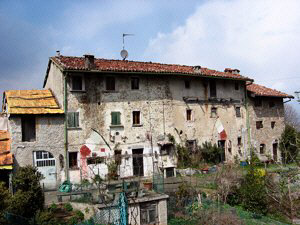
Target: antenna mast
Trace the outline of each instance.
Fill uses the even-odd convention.
[[[135,34],[124,34],[123,32],[122,36],[123,42],[123,50],[120,52],[121,56],[123,59],[124,60],[128,57],[128,53],[125,49],[125,36],[132,36]]]

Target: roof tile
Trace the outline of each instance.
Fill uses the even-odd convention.
[[[247,88],[248,91],[253,93],[257,96],[277,97],[288,98],[295,98],[291,95],[289,95],[285,93],[278,91],[274,89],[268,88],[264,86],[256,84],[253,83],[253,84],[248,85]]]

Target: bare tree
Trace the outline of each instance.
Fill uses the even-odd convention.
[[[300,131],[300,116],[292,105],[285,105],[285,124],[289,125],[293,127],[299,131]]]

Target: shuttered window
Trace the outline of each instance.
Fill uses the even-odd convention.
[[[119,112],[111,112],[111,125],[121,125],[121,121],[120,117],[121,113]]]
[[[79,112],[68,112],[68,127],[71,128],[78,128],[79,126]]]

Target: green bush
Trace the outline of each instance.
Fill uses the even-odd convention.
[[[67,224],[77,224],[83,221],[84,219],[84,215],[81,211],[77,210],[75,211],[75,215],[74,215],[68,220]]]
[[[280,140],[280,151],[281,149],[283,163],[290,163],[296,161],[297,157],[299,153],[300,146],[300,142],[298,141],[296,141],[300,139],[300,134],[296,129],[289,125],[286,125],[285,129],[282,134]]]
[[[200,150],[202,154],[203,160],[208,163],[212,163],[216,164],[221,162],[221,155],[223,150],[216,145],[217,144],[213,144],[210,142],[204,142],[200,148]]]
[[[43,211],[37,211],[37,212],[34,219],[36,221],[32,224],[43,225],[48,225],[59,224],[58,220],[55,218],[52,212],[45,210]]]
[[[65,203],[63,207],[64,207],[65,210],[69,212],[73,211],[73,208],[71,204],[69,203]]]
[[[5,211],[9,205],[9,200],[10,202],[11,195],[5,185],[5,183],[1,182],[0,183],[0,224],[4,224],[6,223],[3,217],[5,215],[3,215]]]
[[[12,180],[13,186],[15,190],[15,194],[11,197],[9,201],[9,205],[7,211],[14,214],[28,218],[32,218],[38,210],[43,209],[44,203],[44,194],[40,184],[40,182],[43,178],[42,173],[38,172],[37,168],[30,166],[20,167],[17,171]]]

